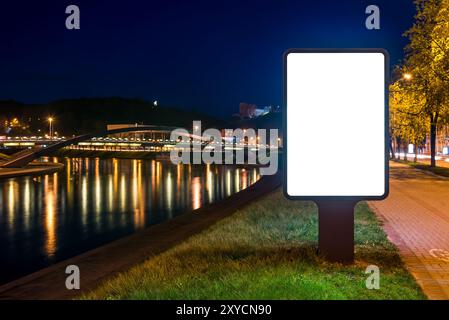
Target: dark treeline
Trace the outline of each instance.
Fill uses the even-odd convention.
[[[48,131],[48,118],[52,116],[55,131],[62,135],[78,134],[105,129],[107,124],[129,124],[164,125],[191,128],[193,120],[202,120],[203,126],[212,127],[220,127],[222,122],[209,116],[195,112],[186,111],[164,106],[155,106],[150,102],[140,99],[112,98],[81,98],[79,99],[70,99],[58,100],[43,104],[25,104],[15,101],[0,101],[0,116],[1,134],[35,134]],[[14,118],[18,119],[13,123]]]

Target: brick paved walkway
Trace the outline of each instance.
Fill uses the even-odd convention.
[[[369,204],[385,223],[385,229],[391,241],[396,244],[406,265],[426,294],[431,299],[449,299],[449,178],[439,177],[427,172],[416,170],[408,166],[390,162],[390,196],[384,201],[369,202]]]

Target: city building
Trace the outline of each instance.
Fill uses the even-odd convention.
[[[254,104],[245,103],[241,102],[239,106],[239,114],[240,118],[245,119],[249,119],[258,117],[266,115],[273,112],[277,112],[281,111],[279,106],[273,106],[271,105],[259,107],[258,106]]]
[[[125,139],[139,140],[158,141],[160,142],[165,141],[169,141],[171,132],[170,130],[156,130],[152,131],[146,130],[141,132],[128,132],[115,134],[109,136],[113,137]],[[111,130],[118,129],[136,127],[144,127],[149,125],[129,124],[107,124],[107,130]]]

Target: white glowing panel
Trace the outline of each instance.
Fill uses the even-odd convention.
[[[380,52],[313,52],[294,52],[287,55],[286,75],[287,83],[286,101],[287,105],[287,195],[293,197],[382,197],[386,195],[385,148],[385,70],[386,56]]]

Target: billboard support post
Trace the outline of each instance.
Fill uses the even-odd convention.
[[[284,167],[284,179],[283,188],[284,194],[288,199],[313,201],[318,205],[319,227],[319,243],[318,254],[330,262],[350,263],[354,262],[354,210],[358,201],[369,200],[383,200],[388,196],[389,188],[389,106],[389,60],[387,50],[376,48],[302,49],[289,49],[284,55],[284,111],[283,115]],[[356,155],[363,154],[369,149],[370,156],[360,162]]]
[[[319,246],[318,250],[319,254],[327,260],[331,262],[348,263],[352,263],[354,259],[354,210],[357,203],[356,201],[346,201],[342,200],[326,201],[319,200],[321,201],[315,201],[318,207],[319,223]]]

